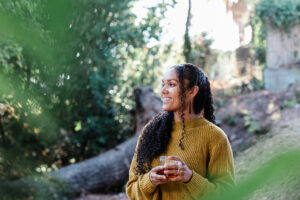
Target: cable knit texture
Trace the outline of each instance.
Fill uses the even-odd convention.
[[[135,152],[131,165],[129,173],[129,180],[126,186],[126,193],[131,200],[181,200],[202,199],[203,197],[211,192],[219,192],[234,185],[234,167],[232,151],[226,134],[221,129],[204,118],[202,117],[185,121],[186,127],[186,133],[183,140],[184,150],[181,150],[178,144],[182,133],[182,122],[174,122],[170,140],[165,155],[168,156],[179,156],[193,172],[193,175],[191,179],[188,183],[176,182],[170,182],[156,186],[150,181],[149,172],[138,176],[135,175],[136,159],[136,152]],[[159,157],[152,160],[152,167],[159,166]]]

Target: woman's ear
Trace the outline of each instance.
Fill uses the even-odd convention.
[[[197,86],[193,86],[191,90],[191,93],[190,94],[192,98],[194,98],[198,92],[199,91],[199,87]]]
[[[192,88],[186,91],[187,93],[188,98],[191,100],[195,97],[199,90],[199,87],[197,86],[193,86]]]

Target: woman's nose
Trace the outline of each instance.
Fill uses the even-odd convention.
[[[165,94],[167,91],[166,87],[164,87],[166,86],[162,87],[161,92],[161,94]]]

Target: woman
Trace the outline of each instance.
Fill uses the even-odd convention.
[[[155,199],[171,200],[198,199],[211,192],[221,191],[226,187],[234,185],[234,168],[232,151],[226,134],[219,128],[215,124],[213,101],[209,81],[202,71],[197,67],[191,64],[183,64],[171,68],[163,77],[162,84],[161,96],[163,103],[162,108],[164,112],[158,114],[145,126],[139,139],[129,172],[129,180],[126,186],[126,193],[130,199],[142,200]],[[169,165],[159,166],[159,156],[173,156],[170,158],[181,162],[181,168],[174,165]],[[175,178],[166,177],[167,174],[176,174]]]

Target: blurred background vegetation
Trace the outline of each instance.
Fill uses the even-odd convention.
[[[93,1],[89,2],[79,1],[75,3],[68,1],[0,1],[1,15],[0,24],[5,28],[1,30],[1,50],[0,54],[1,76],[1,147],[8,155],[1,160],[2,169],[1,173],[11,180],[25,175],[28,169],[23,164],[22,169],[15,169],[18,160],[35,160],[39,162],[29,168],[34,169],[42,164],[42,169],[52,170],[70,163],[82,160],[98,154],[116,145],[132,135],[134,128],[129,114],[133,106],[132,92],[135,85],[148,85],[153,86],[157,83],[156,76],[161,60],[155,56],[161,47],[157,46],[150,49],[145,49],[145,44],[151,39],[158,40],[161,30],[158,22],[163,16],[168,4],[163,3],[149,9],[148,16],[137,24],[135,15],[130,12],[133,1]],[[169,49],[165,49],[163,53],[167,53]]]
[[[245,1],[248,6],[253,8],[249,24],[252,28],[252,40],[246,45],[241,44],[238,53],[246,46],[250,49],[252,61],[257,68],[239,65],[239,72],[233,83],[224,78],[226,64],[232,61],[229,53],[212,48],[214,40],[206,31],[192,36],[189,32],[191,25],[192,12],[187,18],[183,45],[162,42],[161,38],[164,28],[161,21],[165,19],[167,10],[174,8],[178,0],[160,1],[153,6],[147,7],[147,14],[142,19],[133,13],[132,9],[137,0],[79,0],[75,1],[67,0],[16,0],[12,1],[0,0],[0,178],[3,186],[7,183],[34,174],[41,175],[67,165],[88,159],[114,147],[132,136],[135,130],[135,120],[133,116],[135,105],[133,89],[138,86],[150,86],[158,95],[160,88],[160,79],[165,67],[184,62],[194,63],[204,69],[212,81],[212,87],[216,90],[216,108],[222,107],[230,97],[263,89],[264,80],[261,74],[266,65],[266,20],[283,31],[288,30],[289,26],[300,22],[300,2],[295,0],[275,0]],[[10,193],[9,188],[2,187],[1,194]],[[229,119],[233,124],[236,119]],[[223,1],[227,6],[229,1]]]

